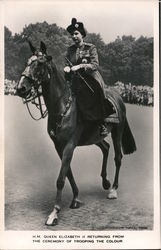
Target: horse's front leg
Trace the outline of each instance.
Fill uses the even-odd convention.
[[[78,198],[79,191],[76,183],[71,169],[71,166],[70,166],[67,173],[67,177],[71,186],[73,194],[73,198],[72,202],[70,206],[70,208],[75,209],[80,207],[81,203],[80,199],[79,201]],[[61,160],[62,160],[62,157],[63,153],[60,146],[59,145],[55,145],[57,152]]]
[[[52,212],[48,217],[47,222],[46,220],[46,225],[48,225],[52,226],[57,225],[58,221],[58,213],[59,213],[61,209],[62,191],[64,187],[66,176],[70,174],[70,165],[75,147],[73,142],[69,142],[65,147],[62,154],[62,162],[60,172],[57,181],[57,190],[55,204],[54,208]]]
[[[71,168],[72,167],[70,167],[67,174],[67,177],[69,181],[72,188],[73,194],[73,198],[72,202],[70,206],[71,209],[76,209],[80,207],[82,203],[78,198],[79,191],[74,179],[73,174]]]

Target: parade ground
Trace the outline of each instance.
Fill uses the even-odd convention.
[[[60,161],[53,144],[47,133],[47,118],[39,121],[35,121],[30,117],[25,105],[22,102],[21,98],[14,96],[5,96],[5,226],[6,230],[102,230],[153,230],[153,193],[154,175],[153,152],[154,148],[153,141],[153,107],[126,104],[128,121],[136,141],[137,151],[133,154],[124,156],[122,162],[118,192],[118,199],[112,200],[107,199],[107,191],[103,190],[101,176],[100,178],[102,159],[102,154],[98,147],[94,146],[82,147],[76,148],[72,162],[72,168],[74,176],[80,191],[80,199],[83,203],[79,209],[73,210],[69,208],[72,198],[72,192],[67,179],[64,189],[62,200],[62,210],[59,216],[59,224],[55,227],[49,227],[45,225],[46,218],[53,209],[56,192],[56,182],[60,167]],[[108,162],[108,176],[111,182],[113,182],[115,168],[114,161],[114,152],[110,137],[106,139],[111,144]]]

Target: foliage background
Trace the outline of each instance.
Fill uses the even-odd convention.
[[[127,36],[117,37],[114,42],[106,44],[103,40],[100,34],[92,33],[88,33],[85,40],[96,45],[98,51],[100,66],[100,71],[104,79],[106,84],[111,85],[118,81],[121,81],[125,83],[131,83],[137,85],[144,85],[153,86],[153,38],[141,36],[137,39],[132,36]],[[5,78],[11,80],[18,80],[24,68],[28,58],[31,56],[31,52],[29,48],[27,40],[30,40],[37,48],[41,41],[45,42],[48,49],[48,54],[52,55],[54,62],[62,68],[63,68],[65,62],[64,59],[66,52],[68,46],[72,44],[72,40],[66,30],[54,24],[48,24],[47,22],[31,24],[24,27],[22,32],[19,34],[12,35],[12,32],[5,26]]]

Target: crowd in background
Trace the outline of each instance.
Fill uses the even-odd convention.
[[[126,84],[125,84],[121,82],[116,82],[114,86],[118,91],[122,97],[124,102],[126,103],[142,105],[151,106],[153,106],[154,100],[153,88],[148,86],[137,86],[130,84],[132,83]],[[4,86],[5,84],[5,94],[8,95],[8,94],[12,95],[16,95],[16,89],[17,83],[18,82],[5,79]]]
[[[149,86],[144,86],[140,85],[136,86],[131,84],[132,83],[126,84],[125,84],[121,82],[116,82],[115,85],[115,87],[119,92],[123,99],[125,103],[135,104],[149,106],[153,106],[154,102],[154,97],[153,88]]]
[[[8,94],[12,95],[16,95],[16,90],[17,82],[13,80],[13,81],[6,79],[5,78],[4,85],[4,89],[5,95],[10,95]]]

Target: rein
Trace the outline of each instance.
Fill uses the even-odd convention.
[[[57,130],[57,129],[62,127],[63,123],[63,119],[66,115],[67,112],[70,107],[73,100],[71,95],[69,93],[69,96],[68,96],[66,104],[65,109],[61,114],[57,114],[54,116],[60,116],[61,120],[60,118],[60,122],[56,122],[56,132]],[[64,97],[64,95],[61,96]]]
[[[23,103],[26,104],[27,109],[30,115],[33,120],[38,121],[41,119],[44,119],[47,115],[48,114],[47,107],[45,111],[44,112],[42,106],[46,104],[42,104],[41,98],[41,94],[39,92],[37,88],[36,90],[36,95],[31,94],[33,95],[29,98],[27,98],[23,99]],[[38,110],[39,108],[40,113],[40,117],[39,118],[35,118],[32,114],[30,108],[29,109],[29,104],[30,102],[35,105]],[[38,99],[38,103],[34,100],[36,100],[37,97]]]
[[[39,92],[39,87],[41,86],[39,83],[38,88],[35,89],[35,91],[33,91],[30,97],[26,98],[22,98],[23,100],[23,104],[26,104],[27,109],[30,115],[33,120],[38,121],[45,118],[47,116],[48,112],[47,107],[45,111],[44,112],[42,106],[46,104],[42,104],[41,98],[42,94],[42,93]],[[65,98],[67,101],[65,106],[65,110],[60,114],[55,114],[56,118],[58,116],[60,117],[60,121],[58,122],[56,122],[56,131],[59,128],[61,128],[63,123],[63,118],[65,117],[68,110],[71,105],[72,101],[72,98],[70,92],[70,87],[69,90],[67,84],[63,94],[62,95],[59,99],[60,102],[61,98],[64,98],[64,93],[68,93],[69,96]],[[29,106],[29,102],[30,103],[35,105],[38,110],[39,108],[40,113],[40,117],[39,118],[35,118],[32,114]],[[35,101],[37,97],[38,101],[38,103]],[[69,92],[65,90],[67,90],[68,88]]]

